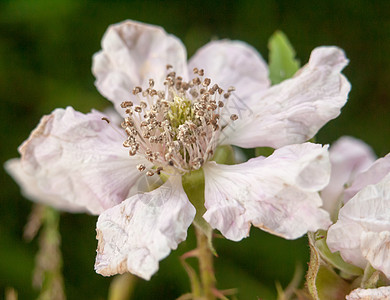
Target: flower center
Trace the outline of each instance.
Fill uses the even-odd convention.
[[[139,105],[135,105],[130,101],[123,102],[121,106],[128,115],[121,124],[128,136],[123,145],[128,148],[131,156],[138,154],[143,155],[154,167],[148,168],[143,163],[136,167],[141,171],[147,170],[147,175],[151,176],[157,173],[166,172],[170,174],[175,170],[182,174],[198,169],[213,156],[220,133],[230,122],[237,119],[237,115],[231,115],[229,121],[221,125],[221,113],[234,88],[230,88],[225,93],[216,83],[210,88],[211,80],[203,77],[205,71],[194,68],[195,77],[191,81],[186,82],[174,72],[169,72],[164,82],[165,91],[158,91],[154,89],[154,80],[150,79],[148,88],[142,92],[142,87],[135,87],[132,92],[137,98]],[[167,65],[168,70],[172,67]]]

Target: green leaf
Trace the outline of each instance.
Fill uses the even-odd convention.
[[[233,149],[230,145],[224,145],[222,146],[218,146],[215,150],[215,152],[212,160],[219,164],[226,164],[230,165],[235,164],[234,150]]]
[[[270,77],[272,84],[277,84],[287,79],[292,77],[300,67],[300,62],[295,57],[296,54],[286,35],[280,31],[276,31],[271,37],[268,44],[269,52],[269,63]]]

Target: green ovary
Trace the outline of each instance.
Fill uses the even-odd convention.
[[[187,121],[193,120],[194,114],[190,100],[175,95],[174,98],[174,102],[170,104],[170,112],[169,110],[168,115],[173,131],[177,132],[178,127],[183,124]]]

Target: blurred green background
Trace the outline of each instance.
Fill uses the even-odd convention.
[[[313,48],[320,45],[338,45],[346,51],[351,63],[344,72],[352,84],[350,98],[340,117],[326,125],[316,137],[320,143],[330,143],[343,135],[352,135],[365,141],[373,147],[379,157],[390,151],[390,96],[390,1],[259,1],[253,0],[225,1],[132,1],[14,0],[0,2],[0,133],[1,137],[0,162],[18,156],[17,148],[39,121],[40,117],[56,108],[70,105],[85,113],[92,108],[103,109],[110,104],[95,90],[91,70],[91,55],[100,49],[100,40],[108,25],[128,18],[160,25],[180,38],[187,47],[189,56],[212,38],[225,38],[243,40],[257,48],[264,57],[268,57],[267,42],[269,37],[278,29],[285,32],[293,45],[302,64],[306,62]],[[309,253],[306,238],[295,241],[285,241],[253,228],[250,237],[239,243],[217,239],[216,246],[219,256],[216,260],[216,270],[219,288],[239,288],[238,299],[274,299],[276,280],[285,287],[292,277],[296,264],[306,267]],[[34,299],[38,293],[30,286],[35,253],[38,247],[37,240],[27,244],[21,237],[32,204],[21,196],[18,187],[5,172],[1,169],[0,228],[0,300],[6,287],[14,287],[19,292],[19,299]],[[110,280],[94,273],[93,267],[96,247],[95,232],[96,216],[62,214],[61,219],[62,248],[64,259],[65,288],[69,299],[106,299]],[[189,239],[160,264],[160,270],[149,282],[138,280],[133,299],[174,299],[190,289],[188,280],[178,260],[178,256],[194,247],[194,234],[190,230]]]

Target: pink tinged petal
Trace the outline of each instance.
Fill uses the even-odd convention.
[[[350,137],[345,136],[336,141],[330,148],[330,158],[332,169],[329,185],[320,193],[324,203],[324,208],[331,213],[337,209],[337,205],[344,190],[346,185],[352,182],[356,175],[368,169],[372,165],[375,160],[375,155],[370,147],[360,140]]]
[[[268,67],[259,53],[251,46],[243,42],[237,41],[222,40],[210,42],[198,50],[189,62],[189,67],[190,71],[196,67],[205,69],[205,77],[209,77],[225,90],[231,86],[235,87],[237,95],[241,98],[246,98],[255,92],[268,88],[270,84],[268,76]]]
[[[128,99],[132,96],[131,92],[135,86],[140,86],[144,89],[148,87],[148,82],[150,78],[155,79],[155,89],[163,89],[163,82],[167,73],[166,65],[169,64],[173,66],[175,72],[186,79],[188,73],[186,62],[186,51],[181,41],[174,36],[166,33],[163,28],[129,20],[118,24],[112,25],[108,28],[102,40],[102,50],[94,55],[92,71],[96,78],[95,84],[101,94],[113,102],[119,113],[123,114],[123,109],[120,108],[120,103]]]
[[[354,180],[351,186],[345,190],[344,197],[344,201],[346,202],[354,196],[359,191],[365,187],[370,184],[375,184],[382,180],[386,175],[390,173],[390,154],[375,161],[369,169],[364,172],[360,173]]]
[[[223,143],[236,145],[245,148],[249,148],[266,146],[276,148],[291,144],[304,142],[313,137],[322,126],[339,115],[341,107],[345,104],[350,90],[350,85],[346,78],[339,72],[349,63],[343,51],[336,47],[320,47],[313,50],[308,64],[298,71],[294,77],[272,87],[266,91],[255,94],[248,100],[246,108],[238,114],[239,119],[224,130]]]
[[[339,220],[333,225],[329,229],[327,237],[327,244],[332,252],[339,251],[344,260],[363,268],[367,263],[368,258],[372,259],[372,263],[378,267],[378,263],[372,258],[374,254],[379,255],[388,247],[388,233],[381,232],[390,232],[390,173],[382,181],[375,185],[369,185],[356,194],[345,206],[340,209],[339,216]],[[385,259],[381,262],[384,267],[390,265],[390,260],[384,256],[379,256],[378,259]],[[374,244],[372,241],[373,235],[377,235],[382,239]],[[386,269],[387,273],[390,269]]]
[[[361,247],[363,256],[369,261],[372,267],[383,272],[386,276],[386,277],[390,278],[390,231],[384,231],[380,232],[363,232],[361,239]]]
[[[207,163],[204,168],[205,176],[205,206],[207,210],[203,217],[207,220],[212,227],[218,229],[226,238],[236,241],[248,236],[251,224],[271,233],[289,239],[294,239],[300,237],[308,231],[314,231],[320,228],[327,229],[331,223],[328,213],[320,208],[322,202],[317,192],[329,183],[330,165],[327,151],[328,147],[307,143],[305,144],[287,146],[275,151],[269,158],[258,157],[237,165],[220,165],[213,162]]]
[[[39,178],[33,174],[30,174],[24,171],[22,164],[20,159],[11,159],[6,162],[5,165],[6,170],[20,186],[23,196],[34,201],[49,205],[59,210],[67,211],[72,212],[83,212],[86,210],[85,207],[81,206],[76,203],[72,203],[66,200],[66,198],[59,195],[50,194],[46,193],[39,188]]]
[[[359,288],[352,291],[350,294],[346,296],[346,300],[390,300],[390,287],[388,286],[384,286],[379,288],[371,289],[363,289]]]
[[[189,201],[181,185],[181,177],[172,175],[165,184],[151,192],[132,196],[120,204],[106,211],[100,215],[97,224],[97,237],[99,241],[95,266],[97,273],[107,276],[129,272],[148,280],[158,269],[158,262],[169,254],[171,249],[176,249],[178,244],[186,238],[187,230],[192,222],[195,215],[195,209]]]
[[[340,209],[339,215],[339,219],[347,219],[358,223],[363,226],[366,230],[379,232],[385,230],[390,230],[390,172],[382,181],[374,185],[369,185],[356,194],[344,207]]]
[[[360,247],[360,237],[364,229],[357,223],[347,220],[342,221],[339,219],[336,223],[329,228],[327,236],[327,244],[330,250],[333,252],[339,251],[344,261],[355,265],[359,267],[364,269],[367,263],[366,259],[364,257],[361,252]]]
[[[121,115],[119,115],[117,111],[111,106],[110,106],[105,109],[104,108],[103,114],[105,114],[110,122],[112,124],[118,127],[121,127],[121,123],[123,122],[123,119]]]
[[[40,123],[27,140],[20,146],[21,162],[16,178],[21,183],[26,195],[30,195],[35,201],[42,201],[50,205],[67,210],[71,210],[75,207],[81,208],[94,214],[98,214],[107,209],[121,202],[128,194],[129,190],[139,176],[139,171],[135,168],[139,161],[136,157],[130,157],[122,144],[126,137],[101,118],[106,116],[96,111],[85,115],[76,111],[72,107],[65,109],[57,109],[51,114],[42,118]],[[47,196],[39,198],[42,194]],[[34,180],[30,180],[33,175]]]

